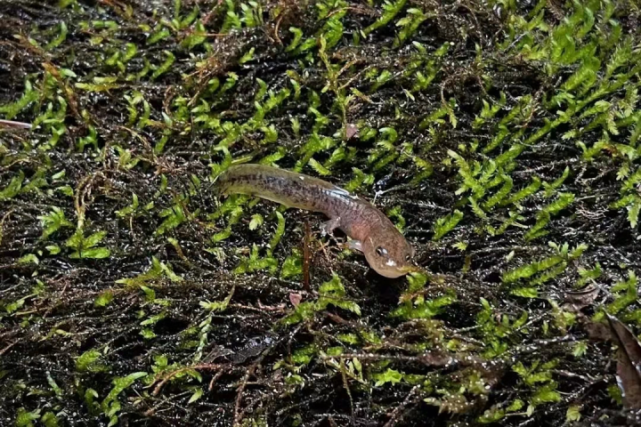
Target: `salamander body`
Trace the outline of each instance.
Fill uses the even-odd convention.
[[[412,262],[414,251],[405,238],[384,213],[367,201],[349,193],[349,192],[326,181],[306,175],[273,167],[256,164],[243,164],[230,167],[217,178],[216,189],[222,195],[237,194],[245,194],[269,200],[291,207],[322,213],[331,219],[323,226],[325,233],[330,233],[336,228],[340,229],[352,239],[348,246],[363,253],[371,267],[380,275],[390,278],[397,278],[417,269]]]

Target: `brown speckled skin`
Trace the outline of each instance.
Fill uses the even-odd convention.
[[[254,164],[234,165],[218,177],[216,184],[217,192],[226,195],[235,193],[256,196],[288,206],[323,213],[331,219],[340,218],[337,227],[344,231],[348,236],[361,244],[361,249],[371,267],[383,276],[393,278],[402,276],[415,269],[411,262],[414,251],[403,236],[389,219],[383,213],[370,203],[351,194],[345,190],[321,179],[269,166]]]

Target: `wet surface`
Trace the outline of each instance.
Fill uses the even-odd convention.
[[[146,425],[464,426],[496,418],[498,425],[633,425],[636,415],[625,411],[616,379],[617,352],[609,341],[604,308],[638,334],[638,226],[630,224],[639,212],[638,125],[638,11],[623,3],[590,3],[588,12],[555,2],[499,3],[395,1],[382,8],[379,2],[246,2],[231,9],[232,1],[168,2],[37,2],[14,0],[0,3],[0,118],[33,125],[31,130],[0,127],[0,425],[15,425],[17,419],[48,425]],[[416,249],[415,261],[430,274],[389,280],[371,272],[364,257],[341,252],[342,232],[326,238],[318,232],[324,216],[248,198],[219,199],[212,190],[212,179],[234,162],[273,164],[323,178],[371,201],[393,221]],[[310,291],[303,287],[303,265],[308,266]]]

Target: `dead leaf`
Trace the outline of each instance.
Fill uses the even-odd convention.
[[[300,303],[302,299],[302,295],[299,293],[290,293],[289,296],[290,301],[294,307],[298,306]]]
[[[359,131],[358,127],[354,124],[348,124],[346,127],[346,139],[358,138],[359,136]]]
[[[609,327],[603,323],[597,322],[593,322],[588,320],[584,322],[584,326],[590,340],[597,342],[602,342],[612,340],[612,333]]]
[[[591,305],[595,301],[598,296],[600,292],[600,288],[594,285],[591,285],[582,290],[574,292],[565,292],[565,302],[577,306],[578,308],[582,308]]]
[[[617,382],[622,392],[623,397],[624,407],[635,410],[641,409],[641,344],[631,330],[625,325],[613,316],[607,315],[614,341],[618,344],[617,378]]]

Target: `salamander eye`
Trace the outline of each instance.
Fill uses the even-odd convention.
[[[408,254],[405,256],[405,259],[406,261],[410,261],[411,260],[411,256],[412,255]]]
[[[381,247],[377,247],[379,248],[376,248],[376,253],[380,256],[386,256],[388,252],[385,248]]]

